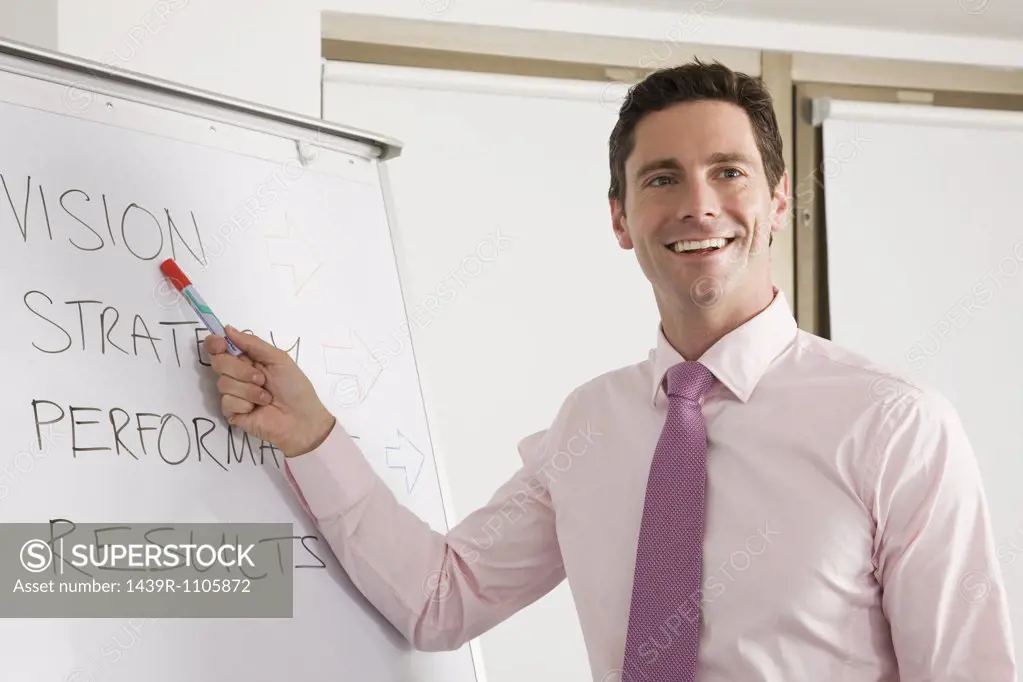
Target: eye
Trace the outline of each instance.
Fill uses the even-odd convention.
[[[739,178],[743,177],[743,173],[740,169],[734,168],[726,168],[721,172],[728,178],[732,179]]]
[[[663,186],[668,183],[672,181],[671,176],[667,175],[658,175],[649,179],[647,183],[648,186]],[[662,179],[665,183],[661,183]]]

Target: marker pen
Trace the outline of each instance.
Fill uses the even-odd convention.
[[[243,353],[227,337],[225,329],[219,320],[175,262],[171,259],[167,259],[161,263],[160,268],[163,273],[190,304],[194,311],[210,332],[227,340],[228,352],[236,357]]]

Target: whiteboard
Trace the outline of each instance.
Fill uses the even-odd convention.
[[[940,390],[957,409],[977,456],[988,499],[996,545],[996,562],[988,571],[1001,573],[1006,584],[1017,659],[1023,657],[1023,505],[1018,487],[1023,475],[1023,364],[1019,352],[1023,328],[1023,226],[1018,217],[1019,159],[1023,157],[1023,113],[827,100],[814,103],[823,135],[828,287],[832,339],[888,365],[913,382]],[[964,577],[962,598],[975,599],[982,595],[983,581]]]
[[[4,43],[0,63],[0,317],[6,327],[0,345],[8,375],[0,400],[4,439],[0,455],[0,522],[45,522],[55,517],[92,523],[290,522],[305,541],[294,544],[296,568],[292,619],[46,619],[1,621],[0,677],[21,682],[154,682],[246,680],[476,680],[469,648],[445,654],[418,655],[352,586],[284,480],[282,454],[228,426],[222,417],[197,318],[159,273],[159,262],[173,256],[223,322],[252,331],[290,352],[397,498],[438,531],[448,530],[413,351],[394,356],[383,369],[369,356],[370,344],[408,326],[390,230],[386,184],[381,166],[400,149],[394,140],[276,112]]]

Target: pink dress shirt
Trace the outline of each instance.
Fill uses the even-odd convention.
[[[709,443],[699,682],[1014,682],[1015,664],[1007,604],[978,466],[957,414],[944,397],[895,377],[859,355],[798,329],[782,292],[767,309],[720,340],[700,359],[719,380],[703,401]],[[566,399],[549,428],[519,442],[522,468],[496,492],[486,506],[468,515],[446,535],[435,532],[398,502],[339,424],[317,450],[287,461],[289,479],[355,585],[418,650],[456,649],[569,579],[595,682],[618,682],[623,658],[636,548],[648,470],[667,410],[661,382],[666,369],[683,359],[659,333],[656,347],[643,362],[608,372],[575,389]],[[675,635],[668,624],[652,647],[668,647]]]

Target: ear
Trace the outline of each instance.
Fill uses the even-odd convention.
[[[609,201],[613,231],[618,242],[621,248],[626,249],[633,249],[633,244],[628,229],[627,218],[624,212],[624,203],[612,197]]]
[[[783,174],[779,181],[772,197],[772,203],[773,207],[771,223],[771,233],[780,231],[785,225],[788,215],[790,206],[789,195],[789,175],[787,169]]]

